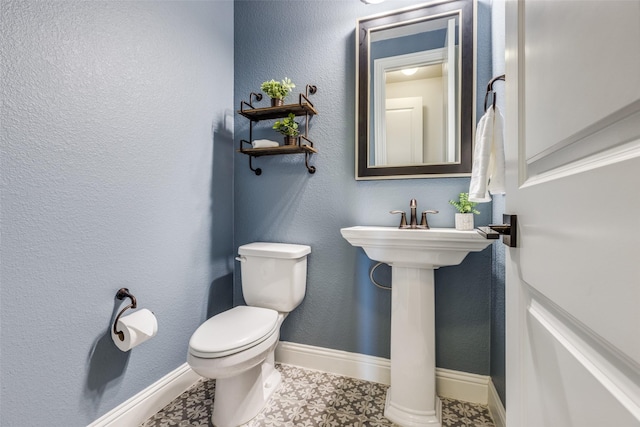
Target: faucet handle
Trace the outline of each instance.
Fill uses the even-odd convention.
[[[401,214],[401,221],[399,227],[400,228],[406,228],[407,226],[406,214],[404,211],[398,210],[393,210],[389,212],[392,214]]]
[[[436,214],[440,212],[437,210],[427,210],[422,212],[422,216],[421,221],[420,228],[428,229],[430,228],[427,221],[427,214]]]

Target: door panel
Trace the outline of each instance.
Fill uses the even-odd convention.
[[[636,72],[640,67],[640,56],[636,54],[640,40],[640,29],[638,25],[640,3],[636,1],[544,1],[537,0],[524,2],[524,41],[527,52],[523,70],[528,84],[525,88],[525,110],[533,109],[528,119],[526,133],[529,140],[527,157],[531,158],[571,139],[573,135],[630,104],[640,97],[640,75]],[[543,114],[538,114],[535,110],[545,110]]]
[[[527,353],[527,391],[533,403],[528,406],[529,411],[525,417],[531,426],[631,426],[637,424],[637,405],[626,394],[623,372],[608,363],[596,349],[602,350],[606,354],[606,350],[597,345],[591,345],[567,326],[567,319],[555,316],[534,298],[528,309],[527,332],[529,347]]]
[[[383,146],[382,165],[403,165],[420,164],[424,163],[423,158],[423,114],[422,116],[423,104],[422,97],[408,97],[406,98],[392,98],[386,100],[386,113],[385,117],[386,129],[386,133]]]
[[[519,215],[519,248],[509,249],[507,257],[507,421],[509,426],[640,426],[640,224],[640,131],[640,1],[551,1],[531,0],[507,3],[506,126],[507,185],[506,212]]]

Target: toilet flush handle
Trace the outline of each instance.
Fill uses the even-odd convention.
[[[244,262],[246,261],[246,257],[242,256],[239,256],[235,257],[235,260],[240,262]]]

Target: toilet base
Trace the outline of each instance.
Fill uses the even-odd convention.
[[[216,386],[213,407],[212,422],[215,427],[236,427],[246,423],[258,415],[281,382],[281,373],[274,368],[274,353],[270,352],[269,357],[261,364],[233,377],[216,379]]]

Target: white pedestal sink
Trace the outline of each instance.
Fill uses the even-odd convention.
[[[460,264],[469,252],[481,251],[494,240],[486,240],[475,231],[460,231],[453,229],[400,229],[392,227],[357,226],[341,229],[342,236],[353,246],[362,247],[370,259],[392,265],[391,365],[391,385],[388,391],[384,416],[397,424],[407,427],[417,427],[422,426],[441,427],[441,403],[435,392],[434,270],[440,267]]]

